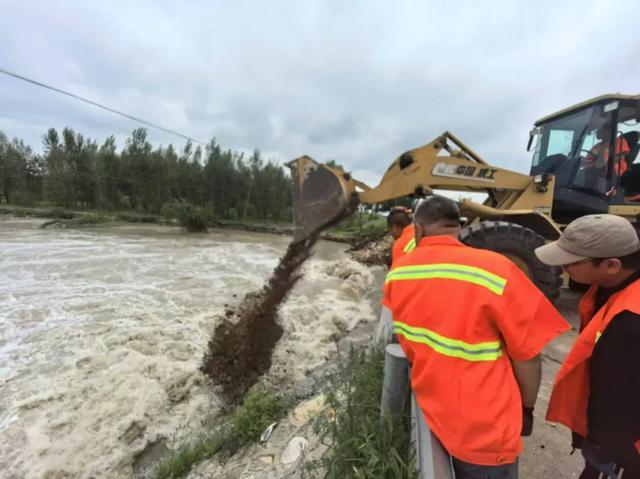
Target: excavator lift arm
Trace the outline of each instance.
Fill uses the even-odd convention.
[[[508,216],[510,221],[519,217],[525,225],[536,224],[546,237],[553,238],[560,232],[550,216],[553,197],[553,177],[536,178],[490,165],[452,133],[446,131],[431,142],[421,147],[410,150],[399,156],[389,167],[378,185],[372,188],[352,178],[350,174],[316,162],[308,156],[301,157],[289,163],[293,179],[293,199],[296,234],[299,238],[342,213],[347,206],[355,200],[365,204],[373,204],[407,196],[423,197],[432,194],[434,190],[441,190],[488,193],[487,201],[481,204],[468,199],[461,202],[463,213],[471,220],[478,218],[488,218],[501,219]]]

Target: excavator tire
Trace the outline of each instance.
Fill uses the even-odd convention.
[[[513,261],[536,285],[551,301],[558,298],[562,281],[560,277],[561,272],[560,268],[548,266],[539,261],[534,252],[535,248],[545,244],[545,239],[534,231],[518,224],[502,221],[490,221],[486,220],[463,228],[460,237],[463,243],[472,247],[491,250],[503,254]]]

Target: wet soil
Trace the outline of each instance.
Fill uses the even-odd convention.
[[[237,309],[227,311],[227,318],[215,331],[210,341],[200,370],[212,379],[214,384],[220,386],[221,397],[229,404],[234,404],[240,401],[244,395],[271,366],[273,350],[284,332],[277,320],[278,308],[301,277],[300,267],[311,256],[313,248],[323,231],[339,222],[355,210],[355,203],[353,203],[303,238],[293,240],[270,278],[261,291],[247,294]]]
[[[348,251],[351,257],[362,264],[370,266],[389,266],[391,262],[391,250],[393,243],[393,239],[389,234],[381,238],[373,238],[368,241],[362,242],[353,246]]]

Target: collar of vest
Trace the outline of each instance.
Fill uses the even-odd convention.
[[[405,227],[404,227],[401,233],[401,236],[410,235],[414,235],[415,233],[414,226],[415,225],[411,224]]]
[[[581,300],[578,308],[581,321],[580,331],[582,331],[596,314],[602,310],[606,310],[613,302],[618,300],[622,296],[627,297],[632,290],[634,295],[640,292],[640,278],[637,278],[620,290],[613,293],[599,311],[595,311],[595,301],[598,287],[594,285],[585,294]],[[625,301],[625,305],[634,313],[640,314],[640,306],[638,306],[637,301],[633,300],[628,305]]]
[[[430,236],[422,238],[420,242],[419,247],[430,245],[438,245],[457,246],[464,247],[465,245],[458,240],[448,235],[440,235],[436,236]]]

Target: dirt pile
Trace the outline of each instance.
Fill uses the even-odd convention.
[[[349,250],[349,253],[354,260],[362,264],[373,266],[376,265],[388,266],[391,261],[391,250],[393,243],[393,238],[389,235],[364,243],[355,246]]]
[[[208,346],[208,351],[203,360],[201,371],[212,379],[215,384],[221,386],[221,396],[229,403],[234,403],[241,399],[246,392],[271,366],[272,355],[274,347],[283,334],[283,330],[276,320],[279,307],[301,276],[299,269],[312,253],[312,248],[318,240],[321,232],[350,215],[355,210],[355,204],[352,204],[329,221],[299,240],[294,239],[266,284],[261,291],[247,294],[236,311],[228,311],[226,320],[216,330]]]

